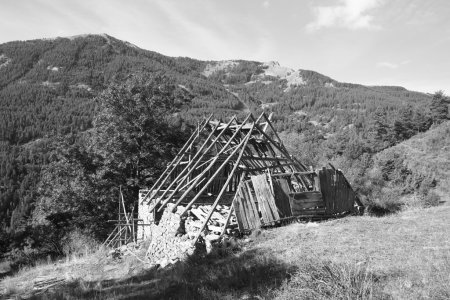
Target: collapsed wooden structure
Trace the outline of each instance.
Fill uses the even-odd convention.
[[[318,171],[308,168],[288,153],[268,117],[263,113],[256,119],[250,114],[240,123],[234,116],[226,123],[212,121],[210,116],[202,122],[150,190],[146,191],[139,204],[139,215],[143,207],[151,214],[161,212],[170,202],[174,213],[180,204],[184,207],[181,217],[187,214],[194,204],[205,203],[211,204],[211,209],[195,241],[204,229],[219,203],[231,205],[227,222],[223,227],[223,234],[234,209],[240,231],[245,232],[256,228],[273,225],[289,219],[300,218],[321,219],[340,216],[355,211],[355,207],[362,205],[341,171],[331,168],[324,168]]]

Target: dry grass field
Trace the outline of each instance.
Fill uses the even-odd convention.
[[[21,271],[13,277],[5,278],[2,283],[6,290],[6,296],[19,294],[31,296],[31,299],[450,299],[450,205],[424,209],[409,209],[398,214],[379,218],[365,216],[351,217],[319,223],[296,224],[262,231],[238,243],[234,250],[218,248],[208,256],[197,255],[188,261],[159,270],[146,267],[132,256],[114,262],[106,258],[106,253],[100,251],[92,255],[55,264],[45,264]],[[66,283],[39,295],[31,293],[32,279],[45,275],[64,278]]]

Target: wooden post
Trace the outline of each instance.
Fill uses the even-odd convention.
[[[225,233],[226,231],[226,229],[229,223],[234,209],[233,205],[234,205],[235,200],[234,198],[231,204],[229,212],[224,226],[220,235],[221,238]]]
[[[319,170],[318,169],[314,176],[314,186],[316,191],[321,191],[320,186]]]
[[[241,185],[242,183],[243,185],[243,179],[245,178],[246,174],[247,173],[243,172],[240,178],[238,186],[237,186],[235,195],[230,206],[230,210],[226,219],[224,227],[220,235],[221,236],[223,236],[225,232],[229,222],[231,218],[232,213],[234,208],[233,206],[238,194],[238,191]]]
[[[119,190],[121,198],[122,199],[118,201],[120,202],[121,201],[123,207],[123,211],[127,225],[129,222],[126,212],[126,207],[125,207],[123,194],[121,190],[121,186],[120,185]],[[119,213],[120,215],[120,210]]]

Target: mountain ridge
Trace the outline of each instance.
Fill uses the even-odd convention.
[[[238,58],[234,59],[222,60],[203,60],[194,58],[190,58],[185,56],[169,56],[164,54],[158,53],[163,56],[168,58],[179,59],[188,59],[197,61],[205,63],[214,63],[218,64],[224,62],[233,62],[237,63],[245,61],[249,62],[253,62],[261,65],[268,66],[273,66],[275,65],[279,67],[290,71],[291,72],[303,71],[304,72],[313,72],[328,79],[330,83],[334,82],[347,85],[356,85],[371,88],[391,89],[398,90],[408,91],[405,87],[401,86],[372,85],[366,85],[354,83],[346,82],[341,82],[331,78],[316,71],[305,69],[298,68],[298,69],[293,68],[285,66],[281,66],[278,61],[250,61]],[[70,36],[58,36],[54,37],[37,39],[25,40],[15,40],[4,43],[0,45],[5,45],[5,44],[22,42],[27,43],[39,41],[54,41],[67,39],[73,41],[73,40],[90,38],[95,37],[99,37],[104,39],[108,43],[112,42],[111,41],[123,43],[123,44],[140,51],[147,51],[155,53],[154,51],[142,48],[130,42],[123,40],[118,39],[106,33],[102,33],[96,34],[87,33],[85,34],[81,34]],[[409,91],[418,93],[427,94],[422,92],[409,90]]]

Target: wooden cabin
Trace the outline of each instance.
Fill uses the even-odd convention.
[[[341,216],[357,211],[361,203],[342,172],[333,168],[325,168],[315,171],[307,167],[289,154],[265,113],[255,119],[250,113],[241,123],[234,116],[226,123],[205,118],[150,190],[142,190],[139,205],[139,217],[161,211],[170,203],[174,212],[180,204],[184,207],[183,216],[195,204],[211,203],[211,209],[205,222],[203,229],[219,203],[230,205],[229,217],[235,212],[240,231],[245,232],[257,228],[274,225],[286,220],[297,218],[322,219]]]

